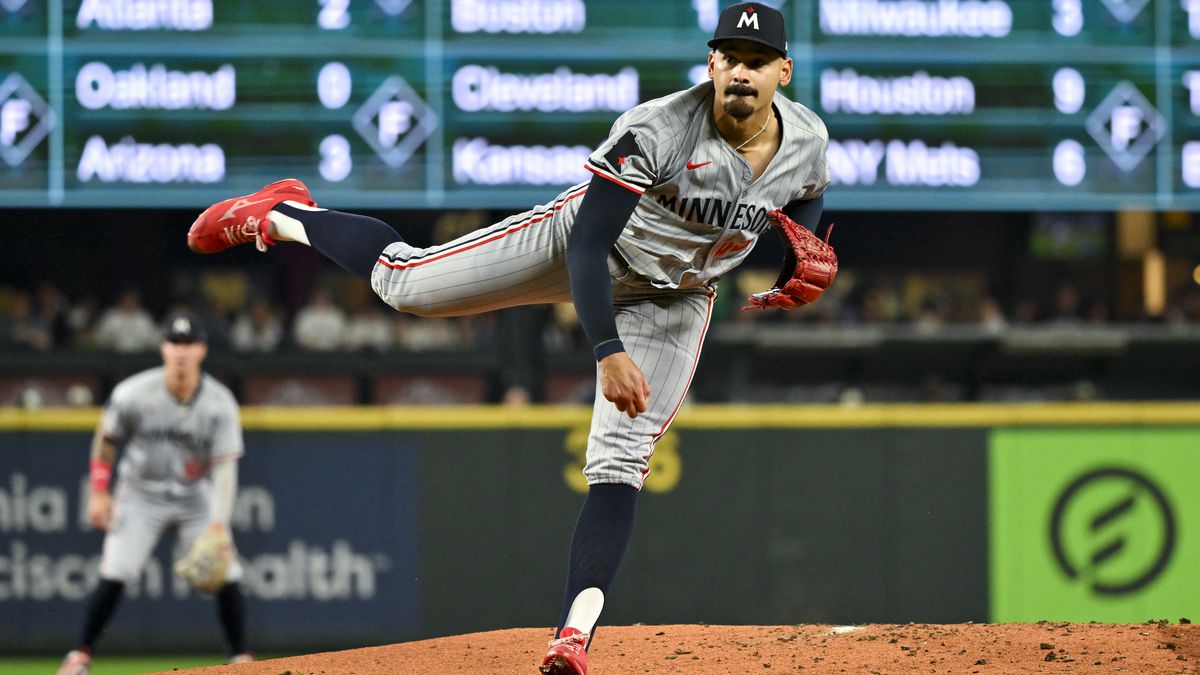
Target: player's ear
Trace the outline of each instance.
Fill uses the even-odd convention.
[[[708,53],[707,64],[707,73],[709,80],[713,79],[716,60],[716,56],[717,52],[714,50],[710,50]]]
[[[781,67],[780,74],[780,78],[779,82],[781,86],[785,86],[789,84],[792,77],[793,69],[793,62],[791,58],[784,57]]]

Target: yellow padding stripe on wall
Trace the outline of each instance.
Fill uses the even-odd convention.
[[[1003,426],[1125,426],[1200,425],[1200,403],[1133,402],[1125,403],[981,404],[901,404],[848,406],[832,405],[693,405],[682,408],[674,425],[676,429],[787,428],[994,427]],[[246,430],[439,430],[524,428],[541,429],[568,428],[588,424],[591,408],[582,406],[531,406],[523,408],[492,406],[440,406],[384,407],[244,407],[243,422]],[[0,408],[0,430],[70,431],[94,429],[99,417],[99,408],[31,410]]]

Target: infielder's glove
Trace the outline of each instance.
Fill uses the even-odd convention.
[[[232,539],[227,528],[214,529],[207,530],[196,539],[188,553],[174,564],[175,572],[185,579],[197,590],[210,593],[218,591],[225,583],[235,555]]]
[[[785,244],[786,256],[781,274],[772,289],[750,295],[748,299],[750,303],[744,310],[763,309],[770,307],[791,310],[816,301],[833,282],[838,272],[838,261],[836,253],[827,240],[833,229],[831,225],[824,241],[779,210],[774,210],[767,214]]]

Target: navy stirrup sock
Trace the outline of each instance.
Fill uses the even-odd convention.
[[[573,602],[579,592],[592,587],[598,588],[607,596],[630,542],[634,526],[638,491],[632,486],[621,484],[598,484],[591,485],[578,519],[571,545],[567,583],[556,636],[564,625]]]
[[[80,646],[89,652],[115,612],[123,596],[125,586],[123,582],[101,578],[90,600],[80,640]]]
[[[216,595],[218,615],[227,643],[230,657],[246,653],[245,638],[245,600],[238,583],[228,583],[221,587]]]
[[[274,207],[275,211],[296,219],[303,224],[310,243],[314,249],[355,275],[370,283],[371,273],[383,249],[402,238],[391,227],[382,221],[366,216],[335,211],[310,211],[282,203]]]

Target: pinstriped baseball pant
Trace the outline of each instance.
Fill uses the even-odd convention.
[[[571,294],[565,254],[572,216],[585,189],[563,194],[557,201],[514,216],[441,245],[421,249],[398,241],[386,248],[373,269],[371,285],[380,298],[399,311],[425,316],[460,316],[521,305],[571,302]],[[614,282],[614,307],[618,331],[630,357],[646,376],[651,388],[647,410],[633,420],[605,400],[597,387],[584,471],[589,484],[620,483],[642,488],[654,445],[665,433],[683,401],[695,369],[711,316],[715,292],[707,288],[680,290],[647,289]]]

